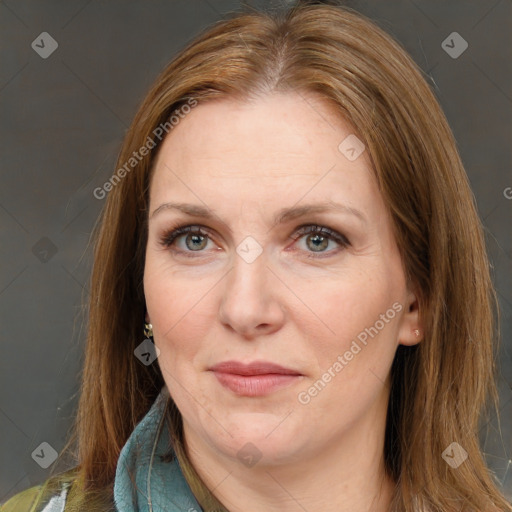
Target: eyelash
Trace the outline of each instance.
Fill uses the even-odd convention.
[[[345,236],[327,227],[314,224],[306,224],[298,227],[294,234],[291,238],[296,241],[308,234],[319,234],[329,239],[334,241],[340,245],[342,250],[352,245]],[[173,243],[180,235],[187,234],[195,234],[205,236],[211,240],[208,232],[202,231],[203,226],[195,225],[179,225],[170,229],[161,234],[160,243],[164,248],[169,249]],[[333,254],[337,254],[340,250],[332,250],[330,251],[316,253],[312,252],[306,257],[313,258],[322,258]],[[178,252],[188,257],[198,257],[193,254],[195,252],[199,253],[204,251],[184,251],[173,249],[174,252]]]

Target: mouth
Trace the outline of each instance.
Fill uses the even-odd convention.
[[[287,368],[270,362],[262,361],[256,361],[246,364],[235,361],[227,361],[215,365],[209,369],[215,376],[221,385],[240,396],[264,396],[297,382],[303,377],[303,374],[293,369]]]

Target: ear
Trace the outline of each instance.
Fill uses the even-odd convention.
[[[416,294],[409,290],[407,297],[407,300],[405,304],[404,312],[402,317],[398,335],[398,343],[403,345],[410,346],[418,344],[424,337],[424,327],[421,321],[420,316],[419,305]]]
[[[145,315],[145,319],[146,323],[151,323],[150,320],[148,312],[146,311]]]

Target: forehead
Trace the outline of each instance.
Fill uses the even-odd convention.
[[[172,129],[163,142],[155,165],[151,188],[151,202],[174,199],[202,201],[206,204],[224,202],[250,204],[254,206],[297,202],[307,195],[308,202],[317,199],[342,201],[353,207],[358,201],[361,208],[376,206],[375,196],[377,192],[370,167],[367,151],[363,151],[358,158],[351,161],[339,147],[349,137],[355,137],[354,128],[346,121],[321,97],[310,94],[287,93],[269,95],[250,102],[227,99],[208,101],[195,107]]]

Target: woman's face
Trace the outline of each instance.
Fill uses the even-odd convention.
[[[370,170],[368,155],[353,134],[353,129],[316,96],[292,93],[267,96],[251,104],[225,100],[198,104],[166,137],[158,155],[150,189],[149,228],[144,277],[144,286],[148,315],[160,353],[158,361],[167,386],[182,415],[187,440],[194,439],[222,457],[259,459],[271,465],[309,458],[357,436],[383,436],[388,395],[390,367],[398,344],[416,344],[413,330],[417,327],[414,295],[407,288],[389,216]],[[188,225],[192,232],[177,233],[172,241],[172,230]],[[182,210],[172,207],[170,203],[185,205]]]

